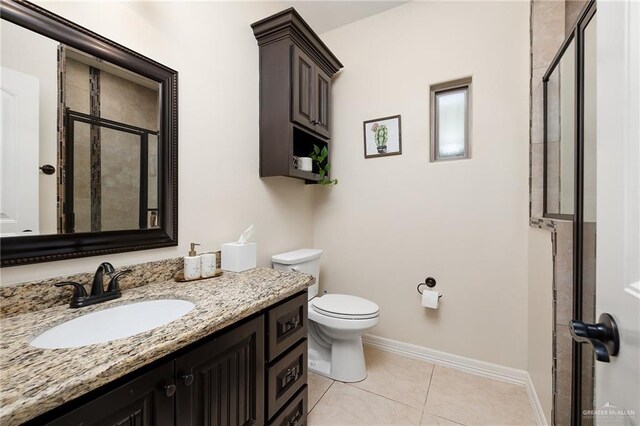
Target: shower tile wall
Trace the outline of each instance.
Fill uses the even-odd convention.
[[[74,147],[74,198],[75,226],[76,232],[91,232],[91,168],[85,165],[91,164],[91,150],[89,144],[80,144]],[[65,107],[78,112],[90,114],[90,89],[89,66],[68,58],[65,62],[66,77],[64,89],[65,97]],[[75,139],[88,141],[90,137],[90,126],[78,126],[75,130]]]
[[[554,244],[554,290],[554,326],[553,353],[554,359],[553,390],[554,396],[553,423],[559,425],[570,425],[571,391],[572,341],[569,332],[568,323],[572,317],[573,301],[573,222],[542,218],[543,210],[543,91],[542,78],[587,1],[546,1],[532,0],[531,5],[531,66],[530,169],[530,225],[551,231]]]
[[[555,425],[570,425],[572,368],[572,341],[568,325],[573,316],[573,223],[568,221],[557,221],[554,239],[555,250],[554,263],[554,323],[555,327],[554,334],[554,370],[555,374],[554,391],[555,411],[554,409]]]

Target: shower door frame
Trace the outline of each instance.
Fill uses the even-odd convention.
[[[597,10],[595,0],[590,0],[583,9],[577,21],[548,68],[543,77],[543,141],[544,163],[543,172],[543,216],[552,219],[573,220],[573,289],[572,314],[574,319],[582,320],[583,310],[583,264],[584,178],[584,49],[584,31],[595,15]],[[575,75],[574,132],[574,209],[573,215],[551,214],[546,213],[547,189],[547,123],[548,119],[547,102],[547,86],[550,76],[559,64],[566,50],[572,41],[575,41]],[[582,345],[572,339],[571,410],[571,424],[575,426],[581,425],[582,415],[582,371],[583,367],[582,358]],[[554,388],[553,403],[553,409],[555,412],[555,390]],[[593,393],[594,388],[592,379],[591,393]],[[554,384],[556,379],[554,370]]]
[[[67,109],[64,122],[66,135],[65,160],[64,192],[65,198],[63,209],[64,217],[64,233],[75,233],[74,190],[74,123],[78,121],[93,126],[95,125],[140,136],[140,167],[139,212],[138,229],[148,229],[148,223],[148,165],[148,135],[158,135],[158,132],[90,115]],[[157,197],[156,207],[162,205],[161,191],[157,191]]]

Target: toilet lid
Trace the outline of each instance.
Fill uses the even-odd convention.
[[[329,294],[314,298],[311,302],[312,308],[317,312],[324,315],[340,318],[363,319],[373,318],[379,315],[379,306],[375,303],[366,299],[350,295],[336,294]]]

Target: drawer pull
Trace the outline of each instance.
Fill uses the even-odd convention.
[[[295,317],[291,318],[285,322],[283,323],[279,323],[280,327],[279,334],[280,336],[284,335],[297,328],[300,324],[300,317],[296,315]]]
[[[290,383],[295,381],[299,378],[300,374],[300,370],[298,366],[296,366],[288,369],[281,382],[281,388],[285,388]]]
[[[289,426],[294,426],[298,421],[301,418],[302,414],[300,410],[299,409],[294,413],[296,414],[287,421],[284,423]]]

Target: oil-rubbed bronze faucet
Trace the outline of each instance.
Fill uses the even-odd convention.
[[[70,285],[74,287],[73,295],[70,304],[70,308],[78,308],[95,304],[121,297],[121,294],[118,281],[120,276],[130,272],[130,270],[126,270],[115,273],[115,269],[108,261],[100,264],[95,273],[91,289],[91,294],[87,295],[86,289],[82,284],[75,282],[66,282],[56,283],[55,286],[60,287]],[[105,272],[111,278],[105,292],[104,285],[103,281]]]

